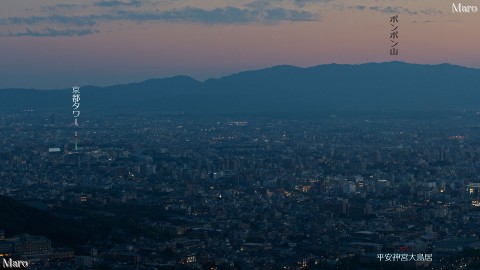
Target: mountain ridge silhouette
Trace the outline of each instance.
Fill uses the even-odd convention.
[[[152,112],[224,113],[293,112],[379,110],[428,110],[475,109],[480,107],[480,69],[470,68],[448,64],[437,64],[433,65],[415,64],[396,61],[392,62],[357,64],[326,64],[306,68],[284,65],[249,71],[245,71],[219,78],[198,81],[187,76],[179,76],[146,80],[141,82],[100,87],[94,86],[81,87],[81,110],[86,111],[127,112],[139,111]],[[11,111],[29,109],[71,114],[71,89],[44,90],[24,89],[0,89],[0,111]]]

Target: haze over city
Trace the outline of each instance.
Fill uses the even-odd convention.
[[[480,53],[478,8],[474,0],[460,3],[441,0],[224,0],[1,0],[0,13],[0,268],[51,270],[260,270],[287,269],[291,270],[480,269]]]

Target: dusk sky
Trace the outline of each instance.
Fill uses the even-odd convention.
[[[331,63],[344,63],[355,64],[368,62],[401,61],[426,64],[449,63],[476,68],[480,68],[480,37],[478,33],[480,14],[452,14],[452,1],[440,0],[364,0],[360,1],[338,0],[148,0],[89,0],[79,1],[45,0],[1,0],[0,5],[0,88],[64,88],[76,85],[108,85],[133,82],[176,75],[187,75],[199,80],[228,75],[236,72],[286,64],[305,67]],[[399,56],[390,56],[390,16],[399,15],[398,30]],[[462,1],[466,5],[480,5],[480,1]]]

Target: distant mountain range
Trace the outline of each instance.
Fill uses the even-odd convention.
[[[277,66],[259,70],[243,72],[220,78],[200,82],[188,77],[182,76],[160,79],[151,79],[143,82],[102,87],[86,86],[81,88],[81,110],[86,113],[103,111],[124,113],[137,111],[154,112],[219,113],[310,112],[338,111],[421,110],[480,109],[480,69],[469,68],[447,64],[433,65],[423,65],[400,62],[385,62],[354,65],[329,64],[306,68],[290,66]],[[8,89],[1,89],[0,94],[0,111],[12,111],[30,109],[71,114],[71,89],[56,90]]]

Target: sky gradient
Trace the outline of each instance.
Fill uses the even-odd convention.
[[[106,85],[133,82],[176,75],[187,75],[200,80],[227,75],[236,72],[284,64],[305,67],[331,63],[346,63],[353,64],[369,62],[400,61],[428,64],[449,63],[476,68],[480,68],[480,38],[477,34],[480,23],[480,14],[452,14],[452,1],[438,0],[366,0],[362,1],[334,0],[160,0],[93,0],[75,1],[53,0],[2,0],[0,4],[0,88],[63,88],[75,85]],[[390,16],[399,14],[399,56],[389,56],[390,38]],[[462,1],[464,5],[480,5],[480,1]]]

